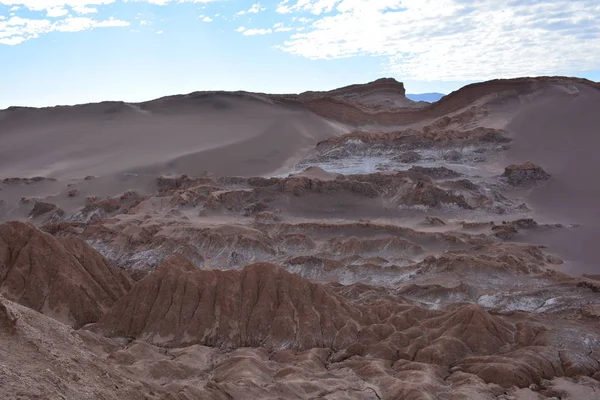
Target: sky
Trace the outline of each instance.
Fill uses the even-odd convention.
[[[107,100],[142,101],[168,95],[204,90],[241,90],[276,93],[292,93],[310,90],[327,90],[355,83],[365,83],[381,77],[392,77],[404,82],[408,93],[440,92],[448,93],[470,83],[489,79],[545,75],[569,75],[600,81],[600,0],[262,0],[28,0],[0,0],[0,109],[13,105],[30,106],[64,105]]]

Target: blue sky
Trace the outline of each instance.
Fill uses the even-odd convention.
[[[141,101],[165,95],[202,90],[243,90],[279,93],[329,89],[353,83],[367,82],[383,76],[391,76],[405,83],[409,93],[434,92],[447,93],[471,82],[496,78],[541,75],[573,75],[600,81],[600,0],[277,0],[273,1],[217,0],[133,0],[0,0],[0,108],[16,105],[39,106],[109,100]]]

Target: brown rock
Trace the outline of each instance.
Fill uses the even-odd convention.
[[[192,181],[187,175],[181,175],[176,177],[166,176],[161,176],[156,179],[156,183],[158,188],[159,193],[165,193],[170,191],[176,189],[180,188]]]
[[[423,222],[425,225],[436,226],[443,226],[447,224],[441,219],[437,217],[427,216],[426,216]]]
[[[382,255],[389,254],[397,256],[413,256],[423,253],[423,248],[420,246],[405,239],[394,237],[382,237],[369,239],[365,238],[349,237],[351,238],[334,238],[329,241],[328,245],[332,253],[338,255],[353,255],[357,254],[362,255],[369,254]]]
[[[64,323],[77,327],[98,320],[118,298],[125,294],[131,285],[130,279],[110,265],[102,256],[80,239],[74,237],[56,238],[40,231],[31,225],[19,222],[9,222],[0,225],[0,290],[6,298],[52,317]]]
[[[218,271],[199,270],[183,256],[174,255],[148,276],[136,284],[130,292],[115,305],[92,329],[111,336],[141,337],[150,342],[170,347],[178,347],[196,343],[214,346],[244,346],[289,347],[301,349],[316,347],[337,347],[350,339],[355,310],[342,307],[342,300],[319,285],[311,283],[276,266],[268,264],[254,264],[242,270]]]
[[[54,178],[41,177],[37,176],[38,177],[28,178],[20,178],[16,177],[12,178],[6,178],[2,180],[2,183],[7,184],[21,184],[21,183],[29,185],[30,184],[37,183],[45,181],[47,181],[52,182],[57,180]]]
[[[306,235],[302,234],[289,234],[284,236],[280,247],[292,252],[297,251],[306,251],[315,250],[316,246],[315,242]]]
[[[260,212],[255,215],[255,220],[257,223],[266,224],[271,224],[279,222],[281,219],[281,217],[275,213],[268,211],[262,211],[264,212]]]
[[[16,333],[17,317],[13,315],[11,311],[7,308],[3,301],[4,301],[4,297],[0,294],[0,332],[4,331],[10,334]]]
[[[408,205],[424,205],[430,207],[437,207],[443,204],[454,204],[462,208],[469,209],[473,209],[466,201],[463,195],[456,195],[424,181],[420,181],[409,191],[403,196],[403,202]]]
[[[430,177],[434,179],[444,179],[460,177],[462,174],[444,167],[428,167],[414,166],[408,171],[419,173]]]
[[[52,235],[67,234],[77,234],[82,233],[85,226],[85,223],[73,222],[66,222],[63,221],[55,223],[47,223],[40,227],[41,230]]]
[[[507,178],[508,183],[514,186],[526,185],[537,182],[548,180],[551,176],[547,173],[539,166],[530,162],[527,162],[523,164],[514,164],[505,168],[505,171],[502,176]]]
[[[28,217],[36,218],[42,215],[50,213],[54,213],[55,215],[60,216],[64,215],[64,211],[54,204],[40,201],[35,201],[34,206]]]
[[[129,190],[125,192],[119,197],[122,200],[137,199],[141,197],[136,191],[132,190]]]
[[[443,154],[443,159],[446,161],[460,161],[462,158],[462,154],[459,152],[455,150],[451,150],[446,152]]]
[[[501,239],[505,240],[514,239],[518,232],[514,225],[505,224],[503,225],[497,225],[492,227],[492,231],[494,235],[495,236]]]
[[[395,161],[406,164],[412,164],[417,162],[421,160],[423,158],[417,152],[413,151],[406,151],[392,158],[393,161]]]

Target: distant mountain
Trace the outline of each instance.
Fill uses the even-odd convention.
[[[441,93],[433,93],[411,94],[406,94],[406,97],[410,99],[411,100],[416,101],[435,102],[442,98],[442,97],[446,95]]]

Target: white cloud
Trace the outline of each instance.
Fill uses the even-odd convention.
[[[15,37],[4,38],[0,38],[0,44],[9,45],[17,45],[27,40],[26,38],[17,36],[13,36]]]
[[[6,20],[0,21],[0,44],[15,45],[23,42],[33,37],[37,37],[41,34],[51,30],[52,24],[50,20],[33,20],[21,18],[16,16]]]
[[[285,27],[283,23],[275,23],[273,26],[275,32],[286,32],[291,31],[295,28],[288,27]]]
[[[165,5],[172,2],[183,3],[183,2],[194,3],[208,3],[220,1],[224,1],[222,0],[132,0],[135,1],[145,1],[152,4],[159,5]]]
[[[59,8],[63,9],[68,6],[74,8],[77,13],[76,8],[86,8],[89,6],[93,6],[109,4],[113,3],[116,0],[0,0],[0,4],[17,7],[18,6],[22,6],[32,11],[41,11]]]
[[[307,11],[317,15],[331,12],[336,4],[342,0],[297,0],[296,4],[290,6],[290,0],[284,0],[278,4],[276,10],[278,13],[285,14],[300,11]],[[378,0],[365,0],[364,3],[368,4],[372,1],[376,2]],[[388,3],[401,3],[401,1],[395,1],[388,1]]]
[[[385,70],[405,79],[424,80],[474,80],[531,75],[566,74],[595,69],[600,66],[600,8],[595,0],[478,0],[474,1],[456,0],[290,0],[279,3],[277,11],[282,13],[307,11],[319,16],[305,32],[294,34],[279,47],[285,51],[312,59],[332,59],[364,55],[385,57]]]
[[[293,17],[292,20],[295,21],[302,23],[307,23],[313,20],[311,18],[303,17]]]
[[[63,32],[77,32],[94,28],[111,27],[121,27],[130,26],[129,22],[119,20],[112,18],[101,21],[96,21],[86,17],[69,17],[65,19],[53,24],[53,30]]]
[[[272,29],[247,29],[243,31],[243,35],[248,36],[261,35],[265,35],[273,33]]]
[[[202,19],[203,22],[211,22],[214,20],[210,17],[206,16],[205,15]]]
[[[87,14],[96,13],[98,12],[97,8],[84,6],[72,6],[72,10],[77,13],[80,14]]]
[[[246,30],[246,28],[242,26],[241,26],[235,30],[238,32],[242,32]]]
[[[58,6],[54,7],[53,7],[46,9],[46,13],[48,17],[60,17],[68,14],[68,10],[62,7]]]
[[[12,6],[16,7],[21,6],[33,11],[42,11],[51,9],[56,7],[63,8],[68,6],[73,8],[75,12],[82,14],[92,13],[96,11],[81,12],[76,9],[85,10],[90,10],[94,8],[88,6],[96,6],[110,4],[115,2],[115,0],[0,0],[0,5]],[[136,1],[145,1],[152,4],[161,5],[165,5],[171,2],[181,2],[204,3],[216,2],[221,0],[133,0]]]
[[[164,33],[164,31],[162,30],[160,30],[156,32],[156,34],[160,34],[159,35]]]
[[[236,15],[242,15],[250,13],[257,13],[261,11],[265,11],[267,9],[264,7],[262,7],[260,3],[255,3],[247,10],[243,10],[237,13]]]
[[[129,22],[111,18],[106,20],[98,21],[83,17],[69,17],[55,22],[45,19],[28,19],[15,16],[7,20],[0,21],[0,44],[9,45],[17,45],[27,40],[39,37],[40,35],[56,31],[59,32],[77,32],[96,28],[115,27],[124,27],[129,25]]]

